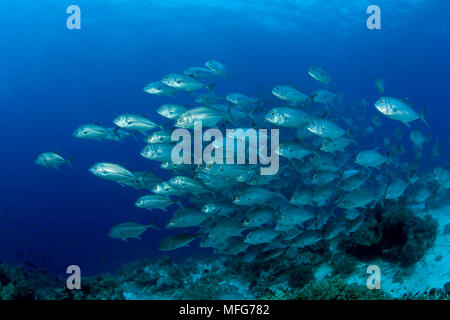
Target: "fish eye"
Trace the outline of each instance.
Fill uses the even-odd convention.
[[[275,116],[276,113],[273,111],[270,113],[272,116]]]
[[[240,200],[240,196],[236,196],[235,200]]]

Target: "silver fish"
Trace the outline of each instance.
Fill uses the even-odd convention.
[[[388,199],[397,199],[404,194],[405,191],[408,185],[408,183],[407,183],[401,179],[396,179],[392,184],[391,183],[387,189],[385,198]]]
[[[329,85],[333,80],[329,75],[327,71],[324,67],[318,66],[313,66],[308,69],[308,73],[311,77],[320,82],[326,85]]]
[[[117,126],[128,130],[141,132],[145,132],[159,127],[159,126],[145,116],[133,114],[123,114],[118,116],[114,120],[114,122]]]
[[[260,229],[249,232],[246,237],[244,241],[245,243],[254,245],[259,244],[268,243],[272,241],[280,235],[280,233],[270,228],[266,228],[264,229]]]
[[[167,96],[171,97],[175,95],[179,90],[173,88],[166,85],[160,81],[156,81],[151,83],[144,87],[143,91],[147,93],[159,96]]]
[[[135,181],[136,177],[133,173],[120,165],[112,163],[108,163],[102,162],[103,163],[98,163],[90,167],[89,171],[98,177],[108,180],[115,181],[120,183],[125,182]]]
[[[156,194],[154,195],[148,195],[140,197],[135,203],[136,207],[150,210],[155,209],[160,209],[166,212],[166,208],[171,205],[175,203],[175,202],[168,197],[166,196]]]
[[[215,83],[208,85],[202,83],[198,81],[193,78],[183,74],[170,74],[166,76],[160,81],[166,85],[172,88],[189,92],[195,91],[204,88],[210,90],[217,84]]]
[[[190,67],[184,71],[184,74],[195,79],[209,79],[214,77],[218,75],[210,69],[203,67]]]
[[[198,227],[209,218],[209,216],[198,210],[194,208],[190,209],[186,209],[178,210],[168,222],[166,226],[167,229],[178,228]]]
[[[337,203],[337,205],[341,208],[345,209],[364,208],[370,204],[371,203],[378,199],[377,195],[370,191],[364,190],[359,190],[348,194],[341,198]]]
[[[188,110],[188,107],[183,105],[171,104],[164,104],[158,108],[156,112],[160,115],[166,118],[171,119],[175,119]]]
[[[285,85],[278,85],[273,88],[272,93],[274,95],[280,99],[287,102],[291,103],[293,105],[299,105],[304,103],[309,100],[309,97],[293,87]]]
[[[67,165],[71,166],[71,164],[73,157],[68,159],[68,160],[65,159],[60,155],[54,152],[48,152],[46,153],[42,153],[37,156],[34,161],[37,164],[41,166],[47,167],[54,168],[58,169],[59,166],[66,163]]]
[[[222,76],[232,76],[232,73],[229,73],[225,65],[218,61],[214,60],[208,60],[205,64],[205,66],[216,74]]]
[[[300,110],[287,107],[278,107],[273,109],[266,115],[265,120],[275,125],[282,127],[300,128],[304,126],[314,119],[312,116]]]
[[[163,251],[169,251],[178,249],[183,247],[187,247],[196,237],[195,235],[185,233],[181,233],[174,236],[169,237],[161,241],[159,245],[158,246],[158,250]]]
[[[428,127],[429,125],[425,118],[423,113],[419,115],[413,108],[407,100],[402,100],[390,97],[381,97],[375,104],[375,108],[380,112],[391,119],[399,121],[410,127],[409,123],[420,118]]]
[[[111,130],[105,128],[99,125],[95,124],[87,124],[79,127],[74,131],[73,136],[77,138],[84,139],[101,140],[103,139],[111,133]]]
[[[392,161],[388,158],[377,152],[378,148],[376,148],[377,149],[363,151],[359,152],[356,157],[355,163],[367,168],[372,167],[377,168],[377,169],[386,162],[391,163]]]
[[[109,232],[108,236],[115,239],[120,239],[126,241],[130,238],[139,239],[141,234],[150,228],[157,230],[160,230],[154,223],[149,225],[145,225],[133,222],[127,222],[112,227]]]

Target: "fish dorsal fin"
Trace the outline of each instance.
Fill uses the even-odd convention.
[[[152,222],[149,226],[150,227],[156,227],[157,217],[155,216]]]

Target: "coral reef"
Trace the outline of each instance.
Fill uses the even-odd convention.
[[[445,288],[443,289],[439,289],[433,288],[429,290],[422,292],[416,292],[415,294],[409,293],[403,295],[401,299],[404,300],[450,300],[450,294]]]
[[[46,271],[33,268],[26,268],[23,266],[12,267],[5,264],[0,264],[0,300],[41,300],[56,299],[57,297],[55,290],[57,285],[61,281],[57,278],[52,276]]]
[[[437,221],[430,216],[423,218],[415,216],[410,210],[402,206],[388,206],[384,209],[379,206],[369,212],[365,222],[359,230],[351,234],[343,239],[340,244],[340,248],[346,252],[360,259],[371,259],[380,257],[386,260],[399,263],[404,266],[410,265],[418,261],[433,244],[436,238],[438,225]]]
[[[125,264],[114,273],[82,278],[82,290],[68,290],[65,286],[65,280],[51,275],[45,271],[30,267],[0,265],[0,300],[40,300],[46,299],[69,300],[109,300],[188,299],[192,300],[209,299],[295,299],[322,300],[411,299],[423,300],[450,299],[450,282],[442,275],[440,281],[431,282],[432,288],[417,286],[407,279],[413,277],[425,282],[416,274],[429,264],[445,272],[448,243],[446,232],[449,224],[442,223],[445,212],[441,214],[440,226],[431,216],[417,217],[403,206],[377,207],[369,211],[364,222],[359,230],[343,236],[336,241],[323,241],[305,248],[290,248],[275,259],[268,260],[246,261],[235,256],[195,255],[181,263],[174,263],[167,255],[154,259],[144,259]],[[370,290],[365,286],[366,268],[369,261],[378,265],[384,270],[382,289],[390,291]],[[405,281],[409,281],[410,293]],[[434,248],[425,254],[435,244]]]
[[[388,294],[381,290],[370,290],[366,287],[355,284],[348,284],[345,280],[338,276],[336,276],[318,281],[312,281],[307,284],[301,289],[289,289],[267,290],[259,297],[260,299],[291,300],[386,300],[391,298]]]
[[[112,300],[187,299],[191,300],[228,299],[286,299],[317,300],[347,300],[392,299],[391,295],[382,290],[370,290],[364,285],[349,282],[341,276],[325,276],[321,279],[314,279],[314,271],[319,267],[311,264],[291,264],[292,269],[285,269],[285,275],[279,273],[286,262],[282,259],[277,262],[262,264],[259,270],[255,264],[243,264],[227,257],[216,259],[209,257],[194,257],[181,264],[175,264],[167,256],[156,260],[145,259],[125,265],[114,274],[83,278],[81,290],[69,290],[65,288],[65,281],[41,272],[26,270],[22,267],[10,267],[0,264],[0,299],[17,299],[36,300],[40,299],[63,300]],[[449,299],[450,284],[447,283],[444,288],[433,288],[424,292],[406,293],[400,299]]]

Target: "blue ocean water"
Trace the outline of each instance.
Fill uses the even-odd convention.
[[[0,3],[0,55],[1,61],[0,84],[0,132],[2,139],[0,211],[0,261],[12,264],[28,262],[62,275],[69,264],[78,264],[86,275],[113,270],[127,261],[160,255],[156,248],[161,239],[179,232],[175,230],[147,231],[140,241],[120,241],[106,237],[111,226],[127,221],[150,222],[156,214],[134,207],[135,199],[146,193],[96,178],[87,170],[92,164],[102,161],[120,163],[136,171],[152,170],[164,177],[169,177],[157,164],[138,156],[143,142],[131,139],[121,143],[76,140],[71,134],[78,125],[97,122],[112,127],[112,121],[120,112],[147,114],[153,121],[163,121],[154,111],[164,103],[191,103],[192,98],[185,93],[174,98],[150,96],[141,90],[145,85],[168,74],[215,59],[225,63],[236,79],[222,79],[215,89],[216,94],[223,96],[237,89],[250,95],[270,95],[272,87],[279,83],[298,85],[306,93],[322,87],[305,73],[311,65],[324,65],[334,79],[333,90],[341,92],[350,100],[365,99],[369,104],[367,118],[378,113],[372,106],[378,97],[374,82],[378,76],[384,79],[387,94],[408,99],[416,106],[426,107],[430,130],[417,120],[413,126],[441,139],[441,157],[431,161],[426,155],[421,162],[421,169],[428,170],[446,163],[449,152],[449,102],[450,46],[449,35],[450,11],[448,2],[443,0],[383,1],[306,0],[302,1],[188,1],[178,0],[156,1],[131,0],[21,1],[6,0]],[[67,157],[74,155],[73,170],[63,166],[60,170],[39,167],[33,162],[36,155],[46,151],[55,151]],[[382,127],[363,142],[370,148],[382,144],[385,135],[392,135],[398,124],[383,119]],[[382,15],[382,30],[368,30],[366,9],[371,4],[380,5]],[[81,8],[82,30],[68,30],[66,8],[73,3]],[[199,251],[211,252],[194,245],[169,254],[179,260]],[[158,222],[162,227],[170,215],[158,212]],[[425,155],[431,153],[432,143],[424,148]],[[404,144],[411,144],[406,134]]]

